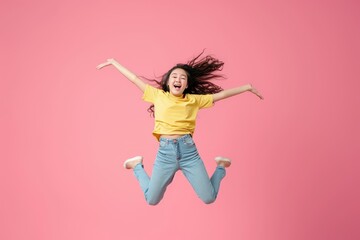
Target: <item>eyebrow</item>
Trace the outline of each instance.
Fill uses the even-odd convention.
[[[169,75],[177,75],[179,73],[174,72]],[[180,76],[186,76],[188,75],[184,74],[180,73]]]

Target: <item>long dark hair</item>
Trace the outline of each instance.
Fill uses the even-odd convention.
[[[168,83],[169,77],[173,70],[178,68],[182,69],[186,72],[188,79],[188,87],[184,91],[184,96],[189,93],[190,94],[201,94],[201,95],[218,93],[224,89],[209,80],[223,78],[223,76],[215,72],[222,70],[224,63],[221,61],[209,55],[201,57],[204,52],[203,50],[200,54],[189,61],[185,64],[179,63],[173,67],[162,76],[160,81],[155,79],[150,81],[155,82],[159,89],[161,89],[166,92],[169,92]],[[153,104],[147,109],[153,117],[154,115],[154,105]]]

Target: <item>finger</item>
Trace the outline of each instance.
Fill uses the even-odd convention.
[[[106,63],[99,64],[99,65],[95,68],[100,69],[110,64],[106,62]]]

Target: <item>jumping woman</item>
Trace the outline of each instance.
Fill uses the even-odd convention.
[[[140,185],[148,204],[155,205],[159,203],[163,197],[167,187],[172,181],[176,172],[181,170],[199,197],[204,203],[209,204],[215,201],[219,190],[220,184],[226,173],[225,169],[231,165],[231,159],[223,157],[216,157],[217,168],[210,179],[203,162],[198,153],[196,146],[192,137],[194,132],[197,114],[199,109],[211,107],[215,102],[246,92],[250,92],[263,99],[262,95],[250,84],[225,90],[210,81],[221,76],[217,72],[222,70],[224,63],[211,56],[202,57],[202,53],[185,64],[178,64],[165,73],[160,81],[153,80],[160,88],[149,85],[132,72],[113,59],[109,59],[104,63],[98,65],[97,69],[112,65],[123,75],[143,92],[143,100],[152,103],[148,110],[155,118],[155,125],[153,134],[159,142],[159,148],[150,178],[144,169],[142,156],[136,156],[125,161],[123,166],[127,169],[132,169]]]

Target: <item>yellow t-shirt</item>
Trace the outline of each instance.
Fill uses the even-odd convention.
[[[199,109],[213,106],[213,98],[212,94],[203,95],[191,94],[186,94],[185,96],[177,97],[168,92],[153,87],[147,84],[143,96],[143,100],[154,104],[155,108],[155,125],[153,135],[159,140],[160,135],[165,134],[193,134],[195,129],[196,121],[196,117]]]

